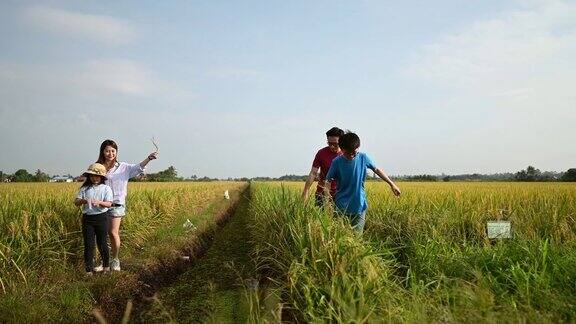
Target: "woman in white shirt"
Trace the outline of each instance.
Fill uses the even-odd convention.
[[[99,157],[97,163],[102,163],[107,169],[106,184],[112,188],[113,196],[113,201],[112,208],[110,212],[109,229],[108,233],[111,243],[111,257],[110,266],[111,270],[120,270],[119,251],[121,242],[119,232],[120,225],[123,217],[126,211],[125,206],[125,202],[127,191],[128,180],[139,175],[144,172],[145,166],[152,160],[156,159],[158,153],[154,152],[148,155],[148,157],[138,164],[131,164],[117,161],[118,145],[112,140],[107,139],[101,143]]]

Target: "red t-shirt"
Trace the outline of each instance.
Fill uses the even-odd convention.
[[[312,167],[321,169],[320,170],[318,185],[316,191],[316,195],[323,195],[323,189],[319,186],[324,180],[334,158],[338,157],[338,156],[342,155],[342,150],[338,153],[332,152],[328,146],[326,146],[318,151],[313,162]],[[334,195],[336,191],[336,181],[332,181],[331,186],[331,194]]]

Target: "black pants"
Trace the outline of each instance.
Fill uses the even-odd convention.
[[[103,267],[109,267],[109,251],[107,243],[108,219],[108,212],[92,215],[83,214],[82,221],[82,230],[84,245],[84,256],[85,268],[87,272],[93,271],[94,248],[96,243],[102,259]]]

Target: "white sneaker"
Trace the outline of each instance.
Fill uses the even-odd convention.
[[[119,271],[121,270],[120,263],[119,259],[111,259],[110,262],[110,269],[114,271]]]
[[[96,272],[102,272],[104,270],[103,265],[102,263],[97,266],[93,268],[93,271]]]

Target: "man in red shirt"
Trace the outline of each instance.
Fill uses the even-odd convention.
[[[338,144],[339,137],[343,135],[344,131],[336,127],[334,127],[326,132],[328,146],[321,149],[317,152],[310,172],[303,191],[302,196],[303,200],[307,202],[309,189],[319,173],[318,184],[315,195],[315,201],[317,206],[322,206],[324,198],[324,188],[322,187],[327,173],[330,168],[333,159],[342,154]],[[334,197],[336,190],[336,184],[334,180],[331,184],[330,194]]]

